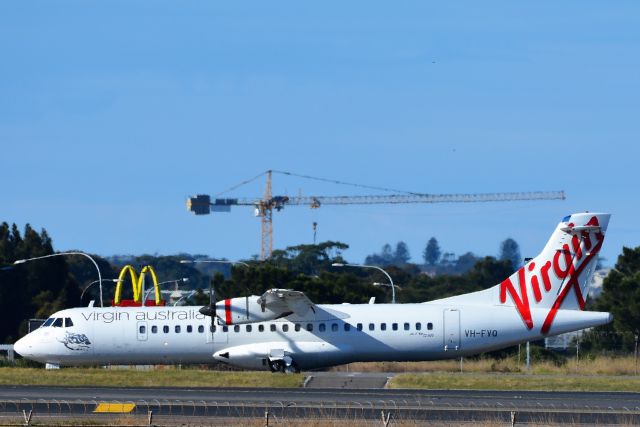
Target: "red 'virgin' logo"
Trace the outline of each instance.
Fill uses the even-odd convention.
[[[500,293],[499,297],[502,304],[506,303],[507,291],[511,297],[527,328],[531,330],[534,326],[531,314],[528,291],[527,275],[525,269],[530,273],[529,280],[535,302],[539,303],[542,299],[541,283],[545,292],[551,291],[552,286],[550,276],[551,269],[556,277],[562,281],[562,288],[547,315],[540,331],[544,334],[548,332],[558,311],[572,288],[575,292],[580,309],[584,310],[585,301],[578,280],[579,276],[589,263],[598,253],[605,237],[600,230],[595,233],[596,243],[592,243],[589,231],[581,231],[581,237],[587,252],[583,253],[580,240],[577,235],[573,235],[571,241],[571,249],[567,243],[553,255],[553,261],[547,261],[536,270],[535,262],[530,262],[517,271],[519,290],[517,290],[509,277],[500,284]],[[598,226],[598,218],[594,216],[586,225],[591,226]]]

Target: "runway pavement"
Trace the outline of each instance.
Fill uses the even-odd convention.
[[[408,419],[422,421],[474,421],[491,420],[508,422],[513,411],[520,421],[599,424],[640,424],[640,393],[608,393],[519,391],[419,390],[372,389],[366,390],[227,388],[119,388],[97,387],[5,386],[0,389],[0,413],[9,414],[32,410],[37,414],[49,413],[75,415],[93,414],[101,403],[127,404],[131,414],[146,415],[150,411],[157,415],[168,415],[185,418],[194,417],[263,417],[266,410],[280,418],[328,418],[379,419],[381,411],[391,412],[396,419]]]

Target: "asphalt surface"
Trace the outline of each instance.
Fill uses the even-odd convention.
[[[27,386],[3,386],[0,390],[0,401],[28,400],[33,401],[100,401],[145,402],[168,401],[172,402],[247,403],[264,403],[283,402],[287,404],[332,405],[353,403],[363,405],[376,404],[382,402],[411,407],[437,407],[543,409],[612,410],[640,412],[640,393],[616,392],[566,392],[510,391],[444,390],[409,390],[387,389],[353,390],[241,388],[121,388],[99,387]]]
[[[430,421],[480,421],[485,420],[508,421],[513,411],[520,421],[557,423],[614,424],[640,424],[640,393],[505,391],[445,390],[408,390],[378,389],[362,390],[231,388],[121,388],[99,387],[5,386],[0,389],[0,413],[9,414],[32,410],[37,414],[91,415],[99,402],[132,403],[136,405],[133,414],[144,415],[150,411],[159,416],[194,417],[263,417],[266,410],[280,418],[334,418],[379,419],[381,410],[392,413],[398,419]]]

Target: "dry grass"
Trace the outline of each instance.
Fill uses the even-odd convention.
[[[133,369],[118,369],[110,370],[95,368],[68,368],[57,370],[47,370],[35,368],[0,368],[0,385],[45,385],[139,387],[274,387],[278,388],[289,387],[300,387],[305,379],[301,374],[292,374],[284,375],[265,372],[228,372],[188,369],[166,369],[146,371],[137,371]]]
[[[388,384],[388,388],[431,389],[516,390],[561,391],[613,391],[640,392],[640,377],[617,376],[604,376],[546,375],[483,373],[414,373],[412,374],[401,374],[392,378]]]
[[[603,356],[593,359],[585,359],[577,361],[571,358],[567,363],[559,366],[551,362],[532,362],[530,373],[537,374],[582,375],[610,375],[614,376],[629,375],[636,375],[640,372],[636,367],[634,357],[608,357]],[[401,373],[424,372],[461,372],[460,359],[446,360],[426,362],[388,362],[354,363],[333,368],[334,371],[371,372],[392,372]],[[480,359],[476,360],[464,359],[462,365],[462,372],[473,373],[522,373],[527,371],[524,362],[518,363],[517,359],[508,358],[499,360],[493,359]]]

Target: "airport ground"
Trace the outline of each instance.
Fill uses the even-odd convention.
[[[296,375],[273,374],[265,372],[230,372],[191,368],[157,367],[141,369],[71,368],[49,371],[38,368],[0,367],[0,425],[25,425],[23,417],[33,410],[31,425],[148,425],[151,412],[153,425],[237,425],[264,426],[267,411],[272,426],[336,426],[383,425],[382,412],[392,417],[391,426],[474,424],[478,426],[511,425],[511,414],[515,414],[518,425],[640,425],[640,376],[635,374],[635,359],[627,357],[567,362],[561,366],[543,363],[533,364],[529,373],[511,361],[464,360],[460,371],[460,361],[369,364],[353,364],[324,372],[308,372]],[[116,404],[114,412],[96,412],[100,404]]]
[[[328,372],[345,373],[357,372],[387,374],[390,379],[386,388],[458,389],[589,391],[617,391],[640,392],[640,378],[637,361],[633,356],[619,357],[600,357],[581,360],[569,359],[566,363],[556,364],[546,361],[532,363],[529,370],[515,358],[497,359],[471,359],[427,362],[412,362],[355,363],[334,368]],[[324,373],[310,373],[295,375],[282,375],[265,372],[228,371],[211,370],[201,367],[172,367],[168,366],[128,368],[114,367],[109,369],[97,368],[69,368],[49,371],[39,368],[6,367],[0,369],[0,385],[51,385],[133,387],[249,387],[259,384],[264,387],[283,388],[301,387],[310,375],[319,376]]]
[[[19,423],[23,414],[32,414],[31,425],[72,424],[114,425],[266,425],[265,415],[269,417],[271,425],[348,425],[383,425],[382,416],[391,416],[394,422],[389,425],[455,425],[472,422],[481,425],[511,425],[511,416],[515,417],[518,425],[636,425],[640,423],[640,393],[629,393],[510,391],[362,389],[290,388],[260,388],[158,387],[148,388],[40,386],[6,386],[0,389],[0,424]],[[354,375],[332,373],[328,375]],[[376,374],[359,374],[365,376]]]

